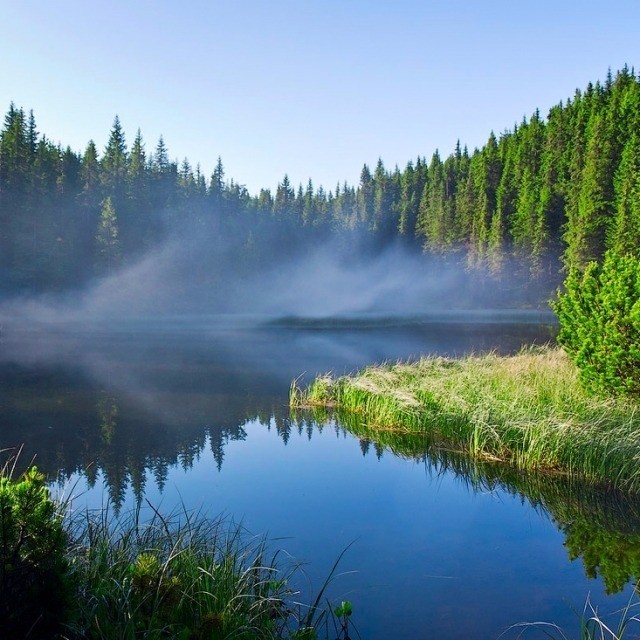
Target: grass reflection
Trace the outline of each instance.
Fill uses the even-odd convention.
[[[423,462],[431,475],[452,473],[472,491],[482,492],[498,490],[525,500],[537,511],[550,517],[565,537],[564,543],[571,561],[581,559],[586,575],[590,578],[601,578],[608,594],[620,592],[628,583],[637,581],[640,577],[640,497],[615,489],[600,486],[569,475],[526,472],[498,461],[473,459],[464,451],[454,450],[432,433],[403,432],[370,427],[361,415],[338,409],[315,408],[292,412],[292,422],[302,428],[335,420],[337,428],[358,438],[365,455],[372,449],[379,455],[385,450],[400,458]]]

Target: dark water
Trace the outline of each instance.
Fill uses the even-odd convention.
[[[626,496],[599,492],[565,480],[523,477],[498,467],[480,466],[424,449],[419,441],[391,448],[362,432],[357,424],[341,424],[288,414],[288,389],[292,378],[326,372],[346,373],[369,363],[436,353],[457,354],[483,350],[515,351],[523,344],[552,340],[555,329],[537,314],[477,314],[471,325],[452,315],[428,318],[343,318],[318,321],[290,318],[264,325],[252,318],[142,319],[126,323],[5,327],[0,346],[0,448],[24,445],[22,460],[36,458],[38,466],[63,485],[68,479],[75,486],[76,506],[103,504],[107,498],[124,512],[144,496],[167,512],[179,504],[242,521],[251,532],[264,533],[305,564],[310,580],[318,587],[339,553],[351,544],[339,568],[344,572],[330,587],[331,600],[350,599],[354,605],[354,622],[363,638],[497,638],[512,622],[552,620],[575,632],[576,618],[570,607],[581,609],[588,594],[604,613],[625,603],[640,568],[640,505]]]

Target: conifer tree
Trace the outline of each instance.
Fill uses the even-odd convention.
[[[411,239],[415,236],[419,202],[419,197],[416,193],[416,185],[417,179],[416,172],[412,161],[409,161],[401,177],[400,196],[398,207],[399,211],[399,219],[398,230],[400,235]]]
[[[630,254],[640,257],[640,141],[638,133],[633,132],[624,148],[621,162],[615,177],[615,217],[610,232],[608,240],[609,247],[614,249],[619,254]]]
[[[99,271],[109,276],[119,264],[120,260],[120,247],[118,225],[115,209],[111,197],[107,197],[104,202],[100,217],[99,224],[96,236],[97,256],[97,264]]]
[[[418,235],[424,238],[424,248],[430,251],[439,252],[446,250],[447,245],[447,221],[445,215],[445,186],[443,165],[438,151],[436,150],[433,155],[428,171],[428,176],[420,202],[417,225]]]
[[[370,223],[370,230],[377,236],[379,240],[385,241],[391,238],[394,232],[397,228],[397,223],[395,219],[395,211],[393,206],[396,187],[398,180],[398,172],[393,177],[389,175],[384,166],[382,159],[379,159],[377,163],[373,178],[373,211]]]
[[[225,187],[224,179],[225,173],[221,157],[219,155],[209,183],[209,196],[213,207],[218,213],[222,212]]]
[[[278,184],[275,197],[274,206],[274,215],[286,218],[292,215],[294,210],[293,205],[295,198],[295,192],[290,183],[289,177],[286,173],[282,181],[282,182]]]
[[[612,206],[613,176],[610,158],[610,132],[607,128],[605,118],[601,112],[594,111],[587,130],[587,141],[584,166],[577,195],[577,208],[567,230],[567,260],[570,268],[584,268],[589,261],[597,260],[604,252],[606,229],[611,220]]]
[[[544,224],[539,220],[540,206],[540,191],[541,169],[540,161],[544,140],[545,130],[537,110],[528,123],[524,121],[518,132],[515,153],[515,175],[517,194],[511,224],[511,233],[515,247],[521,257],[536,261],[539,257],[544,241]]]
[[[492,132],[486,145],[481,151],[475,153],[471,161],[470,171],[473,181],[476,202],[473,217],[470,241],[470,264],[480,264],[484,262],[487,256],[489,236],[492,225],[492,220],[496,212],[497,196],[502,168],[496,136]]]
[[[121,204],[124,200],[128,161],[127,154],[127,150],[124,133],[120,123],[119,117],[116,114],[107,145],[101,163],[101,173],[103,185],[106,193],[110,195],[117,203]]]
[[[540,163],[540,194],[537,208],[536,241],[532,248],[537,268],[553,278],[558,272],[558,260],[562,253],[561,243],[562,231],[566,223],[566,196],[569,180],[569,144],[568,109],[561,104],[550,110],[546,127]]]
[[[364,228],[368,227],[373,217],[374,203],[374,186],[373,177],[368,166],[365,164],[361,170],[358,194],[358,217],[360,222]]]
[[[137,254],[145,248],[152,246],[157,238],[157,225],[151,217],[150,183],[149,168],[144,143],[140,129],[138,129],[128,159],[128,169],[126,177],[126,215],[119,215],[123,254]]]
[[[302,224],[305,226],[310,226],[313,222],[315,217],[314,196],[314,189],[312,180],[309,178],[303,197],[302,220]]]

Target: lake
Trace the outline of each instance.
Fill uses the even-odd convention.
[[[335,604],[347,598],[354,606],[353,621],[362,638],[496,638],[514,622],[553,620],[577,636],[576,610],[580,612],[588,595],[604,614],[626,604],[640,565],[640,505],[628,496],[596,490],[562,478],[525,477],[494,465],[473,465],[456,455],[422,449],[419,441],[395,451],[357,435],[357,426],[288,413],[288,390],[293,378],[327,372],[346,373],[370,363],[436,354],[456,355],[491,350],[514,352],[524,344],[552,341],[555,329],[546,313],[477,312],[470,315],[444,314],[399,319],[390,317],[284,318],[267,322],[253,317],[138,318],[125,322],[4,324],[0,353],[0,448],[23,446],[22,461],[35,460],[57,490],[73,491],[75,507],[105,505],[125,513],[144,498],[167,513],[181,506],[241,522],[250,533],[268,535],[274,549],[281,548],[302,562],[312,587],[319,587],[339,554],[348,547],[327,593]]]

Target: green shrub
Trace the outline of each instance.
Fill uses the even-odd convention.
[[[640,261],[631,255],[620,255],[610,251],[606,253],[602,265],[590,263],[583,273],[572,272],[565,283],[566,292],[560,294],[554,306],[560,325],[558,340],[578,368],[581,382],[588,390],[640,398]]]
[[[0,477],[0,617],[5,638],[52,638],[68,612],[69,568],[65,555],[67,539],[63,526],[59,506],[50,498],[44,476],[34,467],[29,470],[18,480],[14,480],[5,472]]]

